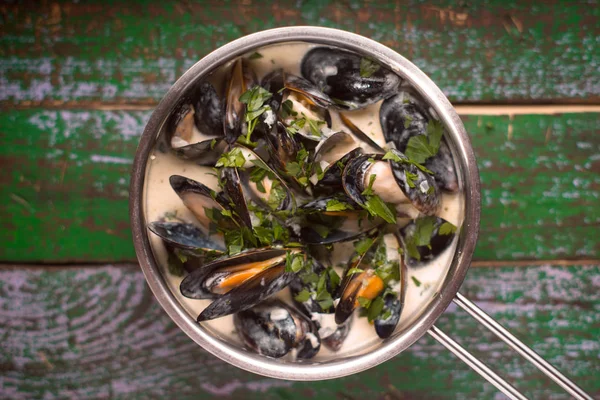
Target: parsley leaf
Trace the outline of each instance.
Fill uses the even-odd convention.
[[[170,274],[180,277],[184,275],[185,269],[184,271],[183,263],[186,261],[182,261],[180,257],[174,253],[169,253],[168,256],[168,260],[167,262],[168,266],[168,270]]]
[[[345,202],[340,201],[336,199],[331,199],[327,201],[326,206],[326,211],[331,212],[341,211],[348,210],[353,210],[353,207],[349,204]]]
[[[372,187],[376,178],[376,174],[371,174],[369,177],[369,181],[368,186],[361,194],[366,196],[369,195],[374,195],[374,193],[372,189]]]
[[[418,279],[413,276],[411,276],[411,278],[414,283],[416,287],[420,287],[421,286],[421,282]]]
[[[347,273],[348,276],[359,273],[363,273],[364,271],[364,270],[360,268],[354,267],[355,268],[351,268]]]
[[[302,254],[298,253],[287,252],[286,257],[286,266],[285,268],[286,272],[292,272],[296,273],[300,271],[304,266],[304,258]]]
[[[258,117],[271,108],[264,103],[271,98],[272,94],[260,86],[257,85],[248,90],[240,96],[239,101],[242,103],[246,104],[245,120],[248,125],[246,139],[249,142],[252,133],[258,121]]]
[[[310,291],[309,293],[306,289],[302,289],[294,298],[296,301],[301,303],[304,302],[308,301],[310,298]]]
[[[367,201],[365,202],[364,207],[372,216],[378,216],[384,219],[386,222],[394,224],[396,223],[396,219],[394,209],[389,207],[378,195],[373,195],[368,197]]]
[[[429,246],[433,232],[435,225],[436,217],[431,216],[416,219],[415,222],[416,226],[411,239],[417,246]]]
[[[443,133],[443,127],[439,121],[432,120],[428,123],[427,130],[427,135],[420,135],[414,136],[409,139],[405,153],[408,158],[418,163],[423,163],[428,159],[436,155],[438,151]]]
[[[419,163],[413,160],[411,160],[407,158],[402,158],[397,154],[392,151],[388,151],[383,157],[382,159],[385,160],[390,160],[401,163],[410,164],[415,166],[422,171],[431,175],[434,173]]]
[[[368,321],[371,322],[375,320],[379,316],[383,309],[384,305],[384,301],[382,297],[383,296],[378,296],[378,297],[371,301],[371,303],[369,307],[367,317],[368,317]]]
[[[288,99],[281,104],[280,114],[283,120],[293,116],[297,116],[297,112],[293,110],[293,103],[292,101]]]
[[[450,235],[455,233],[457,229],[457,227],[456,226],[448,222],[444,222],[439,228],[438,233],[440,235]]]
[[[263,56],[262,54],[258,52],[255,52],[248,57],[251,61],[252,60],[263,58]]]
[[[241,149],[238,147],[234,147],[231,151],[222,153],[220,157],[215,165],[217,167],[236,167],[238,168],[243,167],[246,161]]]
[[[360,76],[364,78],[368,78],[370,77],[376,72],[380,69],[380,65],[369,58],[365,57],[362,57],[360,61]]]
[[[418,178],[418,175],[412,173],[407,170],[404,170],[405,177],[406,181],[409,186],[409,187],[414,188],[416,187],[415,180],[419,179]]]
[[[364,308],[368,309],[371,304],[371,299],[369,299],[365,297],[358,297],[357,300],[360,306]]]
[[[354,243],[354,247],[356,252],[360,255],[362,255],[366,253],[372,245],[375,239],[366,237]]]

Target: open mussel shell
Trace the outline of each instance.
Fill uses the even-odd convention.
[[[420,100],[416,94],[409,90],[405,90],[384,101],[380,109],[380,121],[385,139],[389,142],[393,142],[397,150],[404,153],[411,137],[419,135],[427,135],[428,124],[434,120],[424,102]],[[441,188],[450,192],[456,192],[458,188],[458,181],[451,153],[446,140],[442,137],[437,155],[426,160],[424,166],[432,171]]]
[[[285,249],[265,248],[261,249],[255,249],[246,251],[233,256],[226,257],[215,260],[205,265],[199,270],[195,271],[184,279],[180,286],[180,291],[184,297],[196,299],[214,299],[220,297],[249,280],[260,275],[271,268],[284,264],[287,252]]]
[[[361,254],[355,252],[345,268],[339,290],[339,301],[335,311],[335,323],[340,324],[345,322],[359,306],[358,298],[363,297],[369,299],[373,299],[379,295],[384,289],[384,284],[382,279],[376,275],[374,269],[367,263],[362,262],[371,258],[372,253],[378,240],[373,240],[368,248]],[[359,268],[362,272],[358,271]]]
[[[341,324],[335,324],[335,314],[317,314],[319,315],[312,314],[313,320],[318,329],[319,334],[321,338],[321,343],[327,348],[332,351],[338,351],[342,346],[350,331],[353,319],[353,314]],[[325,323],[325,318],[333,320],[328,324]]]
[[[162,239],[171,246],[186,250],[222,253],[226,250],[223,245],[216,242],[207,237],[198,227],[192,224],[179,222],[169,222],[158,221],[148,224],[148,229]]]
[[[399,293],[389,293],[385,295],[383,299],[384,303],[383,309],[381,314],[385,315],[389,310],[389,315],[386,319],[378,318],[374,320],[374,324],[375,330],[378,336],[383,339],[390,337],[395,330],[398,323],[405,303],[406,293],[408,282],[408,276],[407,267],[402,257],[400,260],[400,278],[398,285]]]
[[[379,218],[374,218],[368,217],[358,204],[343,194],[338,194],[314,200],[302,206],[301,210],[304,215],[304,221],[300,233],[300,237],[303,243],[311,245],[324,245],[353,240],[379,226],[384,222]],[[327,211],[327,204],[332,200],[345,203],[351,208],[346,210],[334,211]]]
[[[217,193],[206,186],[192,179],[177,175],[172,175],[169,180],[172,188],[182,200],[185,205],[193,214],[205,230],[212,230],[212,226],[216,221],[221,226],[225,228],[234,228],[239,223],[228,217],[222,215],[222,211],[229,209],[228,201],[223,193]]]
[[[202,82],[194,92],[193,96],[194,114],[194,120],[199,131],[203,134],[211,136],[223,136],[223,127],[222,123],[223,119],[223,107],[220,98],[212,84],[208,82]]]
[[[296,201],[293,193],[284,179],[260,156],[256,152],[240,145],[236,145],[241,148],[246,159],[246,163],[250,165],[242,171],[238,171],[242,180],[245,185],[250,196],[253,200],[271,210],[277,211],[288,210],[295,210],[296,206]],[[253,181],[252,173],[256,167],[266,172],[259,183]]]
[[[247,310],[239,312],[234,315],[234,323],[237,332],[244,345],[256,353],[273,358],[280,358],[294,350],[298,359],[310,359],[318,353],[321,343],[317,330],[313,323],[296,309],[279,300],[270,300],[259,304]]]
[[[271,98],[267,102],[273,112],[277,113],[279,110],[283,101],[284,78],[284,74],[283,69],[277,69],[264,76],[260,84],[266,90],[272,94]]]
[[[456,234],[457,227],[442,218],[434,216],[420,217],[401,229],[401,237],[405,255],[405,261],[408,266],[413,267],[419,267],[433,260],[449,247]]]
[[[234,144],[242,133],[245,124],[244,118],[246,106],[239,101],[239,97],[256,84],[257,79],[255,73],[243,59],[239,58],[233,64],[226,92],[226,99],[225,114],[223,120],[223,126],[226,141],[230,144]]]
[[[175,148],[173,149],[176,155],[183,159],[196,162],[198,165],[209,166],[214,166],[222,153],[226,150],[227,144],[225,140],[221,138],[212,138],[214,139],[209,139],[196,143],[181,147]]]
[[[341,192],[343,191],[342,176],[343,171],[348,161],[356,157],[360,156],[363,152],[361,148],[355,148],[340,159],[326,167],[323,174],[323,178],[318,181],[316,185],[313,186],[313,193],[318,196],[330,195]]]
[[[297,154],[300,149],[300,145],[296,139],[286,130],[282,122],[278,121],[271,129],[268,129],[264,136],[268,145],[271,163],[279,171],[285,171],[288,163],[296,161]]]
[[[284,74],[284,87],[289,90],[301,94],[305,98],[313,105],[323,108],[327,108],[336,104],[329,96],[322,92],[311,82],[301,77],[290,74]]]
[[[335,101],[338,108],[349,109],[356,109],[361,108],[385,98],[389,97],[396,93],[402,81],[400,77],[386,68],[369,59],[364,58],[354,53],[338,49],[326,47],[318,47],[307,52],[301,63],[301,70],[302,76],[312,82],[316,87]]]
[[[426,215],[434,215],[438,210],[441,203],[441,194],[437,183],[434,177],[428,173],[423,171],[408,160],[407,156],[396,150],[390,150],[402,161],[397,161],[390,159],[389,162],[395,181],[404,194],[419,211]]]
[[[342,180],[342,173],[345,166],[349,160],[362,154],[362,150],[351,135],[345,132],[341,131],[333,134],[319,144],[316,148],[313,163],[321,168],[324,176],[313,186],[313,193],[318,196],[327,195],[338,193],[343,191]]]
[[[252,229],[252,225],[249,210],[248,210],[246,197],[244,193],[243,186],[237,168],[229,167],[224,167],[221,172],[221,180],[224,192],[230,200],[230,206],[241,220],[248,228]]]
[[[363,154],[348,161],[342,174],[342,182],[345,193],[355,202],[361,205],[365,204],[367,200],[362,193],[365,190],[369,180],[368,177],[368,172],[374,162],[381,161],[383,156],[379,154]]]
[[[325,287],[328,293],[334,296],[336,288],[333,286],[330,271],[314,258],[312,258],[312,263],[310,269],[303,269],[292,281],[289,286],[293,298],[296,305],[305,312],[309,316],[313,313],[334,313],[333,303],[324,309],[322,305],[315,297],[317,294],[317,290],[320,279],[323,279]],[[306,300],[301,302],[296,299],[297,295],[303,290],[308,291],[312,295]],[[331,270],[335,275],[335,271]]]

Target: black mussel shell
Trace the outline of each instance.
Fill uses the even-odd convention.
[[[277,69],[264,76],[261,82],[261,86],[266,90],[272,94],[272,96],[267,102],[273,112],[277,113],[279,110],[283,101],[284,78],[284,74],[283,69]]]
[[[332,304],[324,310],[319,302],[311,298],[305,301],[301,302],[296,299],[296,297],[302,290],[306,290],[311,293],[317,293],[318,282],[325,273],[324,280],[327,291],[329,293],[333,296],[336,288],[333,285],[330,273],[337,274],[334,270],[325,268],[322,264],[313,258],[310,270],[303,269],[300,273],[299,272],[289,285],[292,296],[296,305],[301,309],[309,316],[313,313],[330,313],[334,312],[334,306]]]
[[[300,149],[299,143],[296,140],[285,128],[284,124],[278,120],[277,123],[270,129],[264,135],[269,147],[270,157],[271,164],[279,171],[285,171],[286,165],[290,162],[296,161],[297,154]]]
[[[234,322],[237,332],[245,346],[259,354],[275,358],[282,357],[294,349],[297,351],[296,357],[300,359],[308,359],[314,357],[320,348],[320,339],[313,323],[292,307],[279,300],[271,300],[262,303],[250,309],[237,313],[234,317]]]
[[[384,339],[390,337],[396,328],[398,323],[405,303],[408,275],[407,268],[405,263],[401,258],[400,263],[400,293],[389,293],[383,298],[384,304],[383,313],[389,311],[390,313],[388,318],[384,319],[377,318],[374,322],[375,331],[380,338]]]
[[[285,261],[280,265],[269,268],[260,274],[253,277],[247,280],[243,283],[212,302],[197,318],[197,322],[218,318],[227,315],[245,310],[257,304],[286,287],[291,281],[295,275],[294,273],[285,271]]]
[[[336,297],[340,299],[335,310],[335,322],[342,325],[352,314],[356,308],[357,295],[361,286],[360,280],[375,276],[372,268],[368,265],[363,264],[363,260],[370,259],[376,246],[378,239],[372,241],[368,249],[361,254],[355,252],[352,257],[348,262],[342,276],[342,281],[339,287]],[[351,273],[352,270],[360,267],[364,272]]]
[[[221,172],[221,180],[224,192],[230,200],[230,206],[241,220],[248,228],[252,229],[252,225],[249,211],[247,207],[247,202],[242,183],[237,168],[229,167],[224,167]]]
[[[383,102],[380,111],[380,120],[385,140],[393,142],[397,150],[404,153],[411,137],[419,135],[426,135],[428,124],[433,120],[424,103],[411,91],[404,91],[388,99]],[[451,153],[445,138],[443,137],[437,154],[425,161],[424,166],[431,170],[442,189],[452,192],[458,191],[458,181]]]
[[[350,315],[343,324],[338,324],[336,330],[332,333],[326,336],[321,338],[321,343],[327,348],[332,351],[338,351],[342,346],[344,342],[350,331],[353,319],[353,315]],[[319,333],[324,335],[328,333],[323,331],[319,329]],[[315,322],[318,328],[320,328],[319,324]]]
[[[387,69],[354,53],[334,48],[319,47],[309,51],[304,57],[301,63],[302,76],[310,81],[333,100],[339,108],[354,109],[364,107],[396,93],[402,81],[400,77]],[[363,66],[363,72],[361,75],[361,62]]]
[[[382,225],[383,221],[379,218],[371,218],[361,211],[359,206],[352,202],[352,200],[339,195],[326,198],[318,199],[304,206],[304,221],[301,228],[300,235],[301,240],[304,244],[313,245],[327,245],[335,243],[353,240],[362,236],[374,229]],[[318,211],[324,208],[330,199],[335,199],[340,201],[344,201],[353,206],[357,210],[329,211]],[[354,220],[354,225],[343,224],[349,219]]]
[[[219,224],[226,228],[233,228],[236,224],[234,220],[222,215],[222,210],[229,210],[228,200],[223,193],[217,193],[206,186],[192,179],[177,175],[172,175],[169,180],[172,188],[182,200],[188,209],[190,210],[205,229],[210,229],[212,225],[217,219]],[[207,212],[207,210],[215,211],[210,216]]]
[[[219,285],[223,283],[226,278],[243,271],[245,266],[251,268],[256,267],[258,263],[264,263],[263,268],[255,274],[260,276],[262,272],[285,263],[286,253],[285,249],[266,248],[264,249],[256,249],[250,250],[231,256],[220,258],[205,265],[200,269],[195,271],[186,277],[180,284],[180,291],[183,296],[194,299],[214,299],[223,296],[223,293],[217,293],[214,289]]]
[[[318,196],[331,195],[335,193],[339,193],[343,191],[342,176],[343,171],[348,161],[356,157],[360,156],[363,152],[361,148],[356,148],[344,156],[339,160],[329,165],[325,170],[322,177],[313,188],[313,193]]]
[[[376,161],[381,161],[383,156],[379,154],[363,154],[348,161],[342,174],[342,182],[344,190],[349,197],[359,204],[363,205],[367,201],[362,193],[365,189],[365,178],[372,164],[371,160]]]
[[[213,85],[208,82],[202,82],[194,92],[194,119],[197,127],[202,134],[213,136],[223,136],[223,107],[220,99]]]
[[[233,64],[226,93],[226,102],[223,123],[224,132],[226,141],[230,144],[234,144],[242,133],[243,127],[245,124],[244,117],[246,106],[239,101],[240,96],[255,85],[257,80],[254,72],[244,60],[240,58]]]
[[[223,253],[226,249],[221,245],[208,238],[199,228],[192,224],[179,222],[167,222],[157,221],[148,224],[148,229],[161,238],[170,245],[182,249],[197,251],[195,250]]]
[[[215,138],[206,140],[186,146],[173,149],[176,154],[183,159],[196,162],[198,165],[209,166],[214,166],[222,153],[225,152],[227,145],[226,141],[221,138]]]
[[[441,202],[441,194],[436,181],[433,176],[428,173],[423,171],[408,160],[407,156],[396,150],[391,150],[392,153],[398,157],[401,161],[397,161],[390,159],[389,162],[392,172],[397,184],[405,195],[420,212],[426,215],[434,215],[439,209]]]
[[[411,267],[418,267],[431,261],[441,254],[446,249],[447,249],[456,235],[457,228],[452,224],[439,217],[432,216],[428,216],[417,219],[401,229],[401,236],[405,254],[405,260],[407,265]]]
[[[331,98],[322,92],[311,82],[301,77],[290,74],[285,74],[284,82],[285,88],[291,91],[299,93],[307,99],[312,104],[322,108],[327,108],[335,104]]]

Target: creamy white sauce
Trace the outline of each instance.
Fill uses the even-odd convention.
[[[198,225],[198,221],[184,205],[169,184],[169,177],[174,174],[185,176],[201,182],[213,189],[217,189],[217,181],[211,168],[203,167],[181,160],[170,154],[164,154],[156,151],[151,155],[146,172],[146,184],[144,192],[146,221],[150,222],[160,219],[167,212],[175,212],[178,218]],[[435,260],[427,265],[408,271],[406,299],[396,334],[409,327],[431,300],[440,287],[446,275],[456,249],[457,239]],[[283,68],[286,72],[299,75],[299,61],[304,53],[315,44],[292,43],[267,47],[258,51],[264,57],[250,61],[259,79],[276,68]],[[340,350],[334,353],[322,346],[317,356],[309,361],[315,363],[326,360],[359,354],[375,348],[382,341],[376,336],[373,326],[356,314],[352,321],[350,331]],[[205,307],[210,304],[211,300],[194,300],[183,297],[178,289],[182,279],[168,273],[167,254],[162,239],[149,232],[150,241],[156,259],[163,272],[164,277],[172,293],[194,320]],[[378,115],[381,101],[362,110],[346,113],[352,122],[381,146],[385,146]],[[464,199],[462,193],[452,194],[443,193],[439,216],[460,227],[463,220]],[[232,315],[214,320],[203,322],[202,326],[218,337],[241,346],[240,340],[235,332]],[[354,250],[352,242],[335,244],[330,256],[332,264],[340,274]],[[323,334],[335,328],[332,314],[319,317]],[[223,86],[223,79],[226,74],[226,68],[215,72],[210,80],[219,91]],[[332,112],[332,131],[348,130],[341,122],[336,112]],[[389,196],[382,190],[381,197],[396,203],[400,197],[396,190],[389,187]],[[290,291],[286,289],[274,296],[291,303]],[[374,152],[373,148],[357,140],[366,152]],[[398,218],[399,225],[405,225],[410,220]],[[390,245],[388,257],[397,257],[397,251],[394,255]],[[422,285],[416,286],[411,277],[415,277]],[[284,359],[292,361],[296,359],[293,354]],[[377,179],[375,183],[386,184],[384,179]],[[386,243],[396,239],[385,237]],[[199,132],[194,132],[194,141],[198,136]]]

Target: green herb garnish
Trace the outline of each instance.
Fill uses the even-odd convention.
[[[414,136],[409,139],[405,153],[408,158],[417,163],[423,163],[428,159],[436,155],[439,149],[440,143],[443,133],[443,126],[437,121],[433,120],[428,123],[427,130],[427,135],[420,135]]]
[[[382,296],[379,296],[372,300],[370,305],[368,309],[368,315],[367,313],[368,321],[370,322],[374,321],[379,316],[383,309],[384,305],[384,301]]]
[[[247,130],[246,140],[249,141],[252,133],[258,121],[258,117],[268,110],[270,110],[270,106],[264,103],[271,98],[272,94],[260,86],[255,86],[248,90],[240,96],[239,101],[244,104],[246,104],[245,120],[248,125]]]
[[[215,165],[217,167],[231,167],[240,168],[244,166],[246,160],[242,152],[241,148],[235,147],[228,152],[223,152]]]
[[[348,276],[359,273],[363,273],[364,271],[363,269],[355,267],[356,268],[351,268],[347,273]]]
[[[372,187],[376,179],[376,174],[371,174],[369,177],[369,182],[367,188],[363,190],[364,191],[360,194],[367,196],[372,195],[374,195],[374,193],[372,189]]]
[[[376,72],[380,69],[380,65],[369,58],[365,57],[362,57],[360,61],[360,76],[364,78],[368,78],[370,77]]]
[[[450,235],[455,233],[457,229],[458,228],[454,225],[448,222],[445,222],[439,227],[438,234],[443,235]]]
[[[371,304],[371,299],[370,299],[363,297],[358,297],[357,300],[360,306],[364,308],[368,309]]]
[[[366,237],[354,243],[354,247],[356,252],[360,255],[362,255],[366,253],[372,245],[375,239]]]
[[[304,302],[308,301],[310,298],[310,292],[304,289],[302,289],[294,298],[296,301],[301,303]]]
[[[364,205],[364,208],[368,211],[370,215],[375,216],[379,216],[387,222],[392,224],[396,223],[395,210],[394,208],[387,205],[378,195],[372,195],[368,196],[367,200]]]
[[[263,58],[263,55],[258,52],[255,52],[248,57],[251,61],[252,60]]]
[[[349,204],[345,202],[340,201],[336,199],[331,199],[327,201],[326,206],[326,211],[331,212],[337,212],[347,210],[353,210],[353,207]]]
[[[413,276],[411,276],[411,279],[414,283],[416,287],[420,287],[421,286],[421,282],[416,278]]]
[[[286,100],[281,104],[280,115],[282,119],[286,119],[290,117],[294,117],[298,114],[297,112],[293,110],[293,103],[290,99]]]

